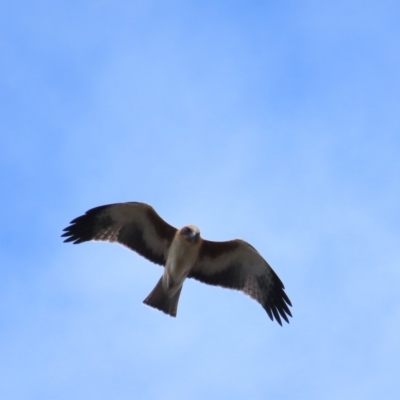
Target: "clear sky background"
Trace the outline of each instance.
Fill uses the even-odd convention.
[[[0,3],[0,167],[1,171],[0,308],[0,398],[9,400],[132,399],[399,399],[400,387],[400,5],[398,1],[184,1],[15,1]],[[162,269],[121,246],[105,243],[63,244],[59,234],[69,221],[95,206],[122,201],[148,201],[171,225],[197,224],[205,238],[215,240],[242,238],[254,245],[279,274],[293,303],[293,319],[282,327],[270,320],[261,306],[243,294],[190,281],[185,282],[176,320],[141,304],[162,274]]]

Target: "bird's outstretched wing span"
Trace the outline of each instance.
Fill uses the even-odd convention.
[[[65,228],[62,237],[66,237],[65,242],[71,242],[78,244],[86,241],[95,240],[113,242],[117,242],[128,247],[156,264],[165,265],[169,247],[173,239],[177,229],[170,225],[161,218],[150,205],[143,203],[133,202],[106,205],[90,209],[83,215],[72,220],[69,226]]]
[[[284,290],[284,286],[282,282],[274,271],[258,252],[251,245],[244,241],[238,239],[224,242],[216,242],[203,240],[196,263],[188,276],[207,284],[221,286],[227,288],[239,290],[250,296],[262,305],[271,319],[276,321],[282,326],[281,317],[289,323],[288,317],[291,313],[288,306],[292,305]]]

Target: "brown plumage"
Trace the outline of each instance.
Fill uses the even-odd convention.
[[[163,275],[153,290],[144,301],[145,304],[158,309],[172,316],[176,316],[179,298],[184,280],[188,277],[209,284],[239,290],[250,296],[262,305],[271,319],[282,325],[281,318],[288,322],[288,318],[291,314],[289,307],[291,303],[284,290],[284,285],[274,271],[258,252],[248,243],[239,239],[221,242],[208,241],[201,238],[199,229],[192,225],[188,225],[179,230],[170,225],[161,218],[150,205],[143,203],[132,202],[112,204],[94,208],[74,220],[64,231],[65,242],[81,243],[86,241],[97,240],[121,243],[149,260],[165,267]]]

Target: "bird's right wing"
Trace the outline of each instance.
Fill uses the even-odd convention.
[[[150,205],[143,203],[133,202],[105,205],[90,209],[83,215],[72,220],[69,226],[65,228],[62,237],[66,237],[65,242],[71,242],[78,244],[86,241],[95,240],[113,242],[117,242],[124,245],[153,262],[161,265],[165,265],[166,260],[169,247],[173,239],[177,229],[170,225],[161,218]]]

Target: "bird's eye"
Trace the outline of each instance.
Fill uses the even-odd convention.
[[[189,227],[184,227],[182,231],[182,233],[186,235],[191,234],[192,231],[191,230]]]

